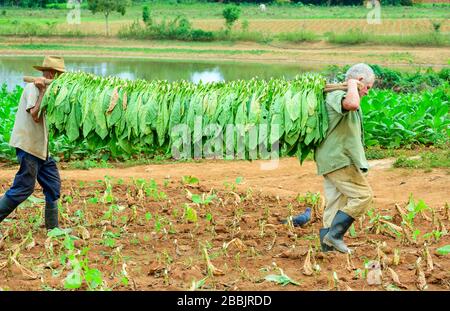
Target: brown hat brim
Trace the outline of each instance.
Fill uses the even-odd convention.
[[[35,69],[40,71],[53,70],[63,73],[65,72],[65,69],[60,68],[58,69],[59,68],[47,67],[37,66],[33,66],[34,69],[35,67]]]

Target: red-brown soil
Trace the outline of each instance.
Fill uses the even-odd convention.
[[[418,290],[417,258],[421,257],[420,268],[423,272],[429,290],[450,290],[450,257],[436,254],[436,249],[450,243],[449,234],[438,239],[428,238],[428,257],[425,251],[425,233],[450,228],[449,211],[444,208],[450,197],[448,189],[450,178],[447,170],[435,169],[430,172],[389,168],[389,160],[374,162],[369,177],[375,195],[372,218],[368,215],[355,223],[356,236],[346,235],[345,240],[354,251],[350,257],[336,252],[320,253],[318,242],[318,231],[321,226],[321,203],[315,208],[310,223],[300,229],[280,224],[280,220],[303,211],[306,204],[296,199],[297,195],[305,196],[307,192],[322,192],[322,177],[316,175],[314,162],[307,162],[300,166],[295,158],[281,159],[277,169],[266,171],[260,169],[261,161],[208,161],[153,165],[121,169],[96,169],[88,171],[62,170],[63,188],[63,211],[60,216],[61,228],[73,228],[72,235],[82,237],[79,223],[89,231],[90,237],[75,242],[75,247],[80,250],[87,246],[88,266],[101,270],[105,287],[121,290],[185,290],[191,288],[193,280],[197,282],[207,277],[202,289],[255,290],[348,290],[384,290],[394,283],[389,268],[396,272],[406,290]],[[61,239],[53,241],[54,258],[50,255],[43,222],[43,203],[27,203],[0,225],[0,234],[9,234],[0,245],[0,289],[20,290],[64,289],[63,281],[72,268],[56,262],[65,252]],[[412,230],[420,230],[416,243],[412,239],[412,231],[405,226],[407,234],[397,238],[376,216],[392,216],[386,221],[401,227],[401,218],[395,204],[406,207],[411,192],[416,202],[421,198],[435,213],[434,218],[431,211],[416,215]],[[361,273],[366,273],[364,264],[371,260],[379,260],[382,264],[383,280],[381,285],[369,285]],[[111,204],[101,202],[106,190],[105,174],[112,179],[112,202],[125,208],[105,218]],[[301,285],[282,286],[264,280],[265,276],[279,273],[279,269]],[[194,194],[213,193],[217,196],[209,205],[193,203],[188,197],[188,191]],[[11,184],[15,172],[12,168],[0,171],[0,194]],[[188,222],[185,216],[185,202],[197,212],[198,222]],[[315,271],[310,275],[304,267],[309,247],[311,264],[320,266],[320,271]],[[182,177],[188,175],[195,176],[200,180],[199,184],[187,185],[181,182]],[[209,275],[203,249],[208,252],[211,262],[218,271]],[[36,245],[24,241],[18,254],[13,255],[30,230]],[[125,285],[121,283],[123,268],[128,273],[129,283]],[[119,233],[113,245],[107,246],[107,237]],[[138,186],[140,177],[148,183],[140,192]],[[149,184],[152,177],[157,183],[157,190]],[[398,250],[400,261],[395,264],[394,255]],[[12,254],[20,265],[8,259]],[[242,182],[236,185],[236,177],[243,177]],[[42,198],[41,190],[35,192],[35,196]],[[97,198],[99,202],[94,204],[91,198]]]

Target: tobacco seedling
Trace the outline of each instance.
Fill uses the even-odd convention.
[[[152,218],[152,214],[150,212],[146,212],[145,215],[145,217],[146,221],[150,221]]]
[[[410,194],[409,198],[409,202],[407,206],[407,210],[408,212],[404,218],[404,220],[408,222],[411,226],[414,226],[414,220],[417,214],[422,212],[425,210],[429,210],[429,208],[425,203],[423,200],[419,200],[416,204],[415,202],[412,194]]]
[[[192,207],[187,204],[184,204],[184,218],[186,222],[196,223],[198,219],[197,215],[197,211]]]
[[[207,205],[211,203],[217,196],[214,194],[210,195],[206,195],[204,192],[201,196],[198,194],[192,194],[192,198],[191,199],[194,203],[202,205]]]
[[[264,278],[266,281],[278,283],[276,284],[284,286],[290,284],[298,286],[301,284],[299,282],[295,281],[285,274],[281,268],[278,268],[278,269],[280,273],[279,275],[273,275],[275,274],[268,275]]]
[[[199,179],[195,177],[191,176],[183,176],[182,179],[182,183],[185,185],[194,185],[199,183]]]
[[[104,181],[103,181],[105,185],[105,190],[103,196],[101,200],[102,203],[114,203],[116,200],[113,194],[113,187],[111,181],[111,179],[107,176],[105,176]]]

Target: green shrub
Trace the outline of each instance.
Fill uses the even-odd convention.
[[[164,20],[159,23],[155,23],[144,26],[138,21],[135,21],[131,24],[121,28],[118,33],[118,37],[132,39],[150,39],[171,40],[194,41],[213,41],[215,37],[214,33],[210,31],[206,31],[198,29],[193,29],[190,21],[185,17],[179,16],[174,19],[168,21]]]
[[[361,30],[357,29],[350,29],[350,30],[344,33],[340,34],[334,33],[335,32],[328,33],[328,40],[330,43],[341,44],[357,44],[366,43],[370,40],[368,34],[362,32]]]
[[[449,37],[437,32],[433,32],[431,33],[423,33],[404,35],[376,35],[368,37],[368,42],[376,44],[389,45],[414,46],[450,46],[450,41]]]
[[[278,40],[283,41],[298,43],[301,42],[309,42],[318,41],[320,37],[316,34],[312,32],[301,30],[303,31],[281,33],[276,36]]]
[[[194,29],[196,30],[192,30],[191,34],[192,36],[192,40],[195,41],[211,41],[215,40],[215,38],[214,33],[210,31],[206,31],[199,29]]]
[[[144,6],[143,9],[142,15],[143,21],[145,24],[150,25],[152,24],[152,20],[150,15],[150,11],[148,7],[149,6]]]
[[[223,11],[223,17],[225,18],[226,24],[227,29],[230,31],[235,21],[238,20],[241,12],[240,8],[237,6],[228,6],[230,7],[226,7]]]
[[[450,46],[450,37],[437,32],[402,35],[374,35],[367,33],[365,33],[358,29],[352,29],[344,33],[337,33],[331,32],[326,34],[328,42],[336,44],[348,44],[352,45],[368,43],[371,44],[389,45],[412,46]]]

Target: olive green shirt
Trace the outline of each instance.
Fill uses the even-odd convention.
[[[338,90],[333,92],[328,93],[325,100],[328,117],[329,126],[326,137],[320,145],[316,149],[314,155],[319,175],[324,175],[352,164],[361,169],[368,169],[369,166],[365,156],[363,143],[364,139],[363,130],[363,119],[361,109],[354,111],[346,111],[342,106],[342,102],[347,92]]]
[[[41,121],[37,124],[33,119],[30,110],[35,107],[39,95],[39,91],[33,83],[28,83],[25,87],[21,96],[18,108],[16,114],[14,127],[11,135],[10,144],[13,147],[18,148],[43,160],[47,160],[48,154],[48,129],[47,131],[45,116],[43,116]]]

